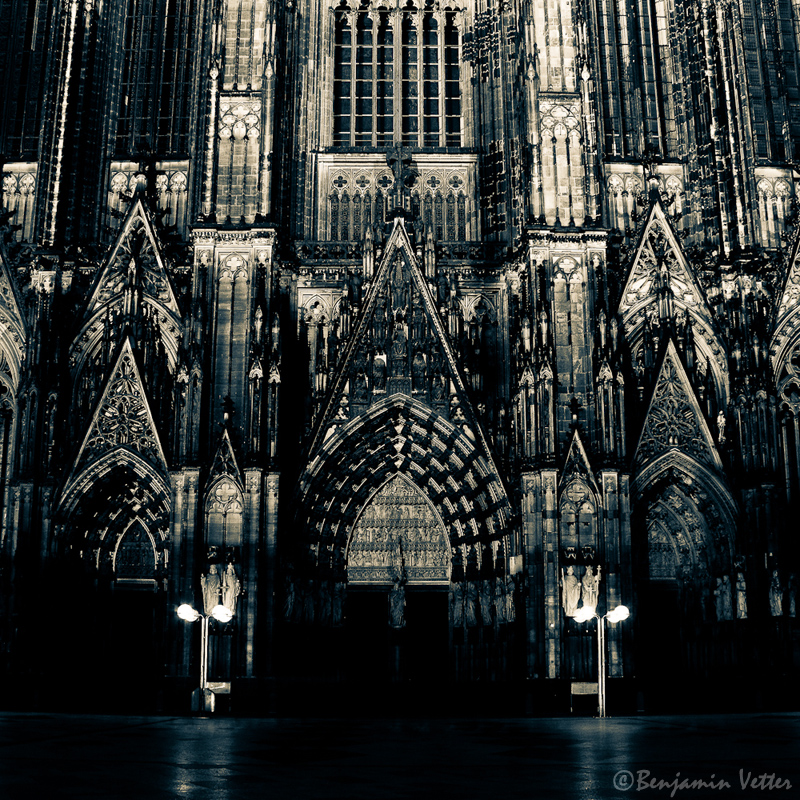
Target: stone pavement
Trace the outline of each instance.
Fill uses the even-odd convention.
[[[300,800],[421,798],[581,800],[735,798],[800,797],[800,714],[593,718],[416,720],[153,717],[27,713],[0,713],[0,800],[76,798],[87,800],[206,798],[217,800]],[[707,788],[692,788],[680,781],[705,781]]]

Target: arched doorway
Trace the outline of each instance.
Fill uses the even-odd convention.
[[[638,554],[636,570],[639,577],[637,595],[638,673],[643,679],[648,711],[690,707],[709,699],[708,690],[712,681],[721,674],[726,646],[725,636],[730,632],[717,618],[714,593],[717,577],[731,572],[733,562],[734,518],[731,512],[733,505],[699,468],[689,472],[672,466],[652,477],[636,500],[633,521]]]
[[[410,684],[427,694],[433,693],[448,673],[450,630],[448,595],[452,556],[446,529],[432,503],[414,483],[401,475],[394,475],[378,488],[364,505],[355,522],[346,553],[348,596],[346,620],[350,678]]]

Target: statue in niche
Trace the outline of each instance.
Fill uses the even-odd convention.
[[[373,318],[373,335],[376,341],[381,345],[385,341],[386,335],[386,312],[384,304],[381,297],[375,307]]]
[[[395,376],[400,376],[406,373],[407,343],[406,334],[403,326],[398,326],[394,333],[391,351],[392,374]]]
[[[465,622],[467,627],[476,627],[478,623],[477,618],[477,610],[478,590],[475,581],[467,581],[465,586],[464,607],[464,612]]]
[[[747,619],[747,613],[746,586],[744,576],[742,572],[737,572],[736,585],[736,601],[737,607],[736,611],[738,619]]]
[[[333,593],[331,611],[331,622],[334,627],[341,627],[344,623],[344,609],[346,597],[346,584],[342,581],[335,581],[333,587]]]
[[[596,574],[594,574],[592,566],[590,565],[586,567],[586,571],[582,579],[582,596],[584,606],[589,606],[596,609],[598,599],[600,576],[601,569],[598,565]]]
[[[480,603],[481,621],[484,626],[491,626],[493,623],[492,609],[493,605],[493,587],[492,582],[488,579],[481,580],[480,593]]]
[[[412,320],[412,332],[414,341],[419,342],[423,341],[425,330],[425,313],[423,307],[420,305],[416,305],[413,311]]]
[[[716,579],[716,586],[714,590],[715,607],[716,617],[719,622],[725,619],[725,613],[723,593],[724,591],[722,578],[718,577]]]
[[[786,591],[785,605],[786,613],[790,618],[794,618],[796,614],[796,605],[797,579],[794,573],[789,576],[787,584]]]
[[[425,387],[426,369],[425,358],[423,354],[420,350],[417,350],[414,355],[412,363],[412,371],[413,391],[424,391]]]
[[[783,616],[783,588],[781,584],[778,570],[773,570],[769,591],[770,612],[773,617]]]
[[[499,575],[495,577],[494,588],[494,613],[495,623],[498,625],[505,623],[507,621],[505,613],[506,611],[505,596],[505,585],[502,577]]]
[[[354,402],[366,402],[368,394],[368,390],[366,376],[363,371],[359,371],[356,376],[354,382],[354,387],[353,398]]]
[[[318,583],[318,593],[316,606],[317,608],[317,620],[322,626],[326,626],[330,625],[332,614],[332,600],[331,587],[329,581],[322,581]]]
[[[399,252],[392,267],[391,282],[393,311],[397,311],[402,309],[406,309],[408,305],[408,282],[406,276],[406,271],[404,261],[402,256]]]
[[[449,282],[444,272],[440,270],[437,279],[437,299],[438,303],[441,308],[445,307],[449,298],[450,287],[449,286]]]
[[[308,624],[312,624],[314,621],[315,610],[314,612],[314,598],[315,600],[314,584],[313,580],[308,579],[306,583],[303,595],[303,621]]]
[[[285,621],[293,621],[293,617],[295,606],[295,586],[291,576],[287,574],[284,580],[284,592],[283,615]]]
[[[207,575],[201,576],[201,586],[203,595],[204,611],[206,615],[210,615],[215,607],[219,605],[219,601],[221,586],[221,578],[216,564],[211,564]]]
[[[721,583],[721,593],[720,597],[721,609],[722,614],[719,618],[723,620],[733,620],[732,589],[729,576],[727,575],[723,575]]]
[[[385,356],[376,354],[373,361],[373,386],[375,391],[386,391],[386,384],[387,372]]]
[[[725,415],[723,411],[719,411],[717,418],[718,438],[718,442],[721,447],[725,442],[725,435],[726,419]]]
[[[564,573],[562,569],[562,603],[566,617],[574,617],[577,611],[581,593],[581,584],[575,575],[573,566],[569,565]]]
[[[350,303],[357,308],[360,307],[362,298],[362,285],[363,281],[359,271],[355,269],[349,276],[348,286]]]
[[[241,592],[241,583],[236,573],[233,563],[228,563],[222,584],[222,605],[226,608],[233,614],[235,614],[238,597]]]
[[[508,574],[506,577],[505,596],[506,609],[505,610],[505,616],[506,622],[510,623],[515,620],[515,610],[514,601],[515,583],[512,575]]]
[[[464,591],[462,582],[455,582],[451,584],[450,591],[451,615],[453,627],[458,628],[462,627],[464,623]]]
[[[389,624],[391,628],[398,629],[405,627],[406,622],[404,613],[406,603],[404,582],[398,577],[396,577],[392,588],[389,593]]]
[[[445,379],[438,371],[433,375],[432,386],[432,400],[435,402],[443,402],[445,398]]]

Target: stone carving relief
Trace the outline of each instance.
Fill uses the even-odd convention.
[[[431,504],[418,488],[397,475],[384,485],[369,501],[355,524],[347,555],[348,583],[391,583],[404,576],[408,583],[442,583],[450,581],[450,548],[445,530]]]
[[[696,402],[690,395],[688,385],[679,373],[675,351],[672,347],[667,353],[659,376],[636,455],[636,461],[641,464],[671,448],[675,448],[702,461],[714,463],[715,459],[700,424],[700,417]]]
[[[149,533],[145,530],[141,524],[133,524],[119,540],[113,558],[113,566],[115,574],[118,579],[154,579],[157,566],[157,556],[155,544]]]
[[[129,343],[122,352],[106,388],[94,418],[80,457],[81,463],[85,463],[117,447],[123,446],[136,451],[155,464],[163,464],[162,451]]]

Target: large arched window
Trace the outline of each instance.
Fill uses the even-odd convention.
[[[337,10],[335,14],[333,110],[333,145],[345,147],[388,147],[396,140],[413,147],[449,147],[461,145],[460,39],[454,13],[409,11],[359,11]]]

